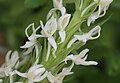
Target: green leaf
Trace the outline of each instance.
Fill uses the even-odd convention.
[[[42,6],[44,6],[47,0],[25,0],[25,6],[28,8],[36,8]]]

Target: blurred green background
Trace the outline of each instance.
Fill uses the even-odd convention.
[[[68,76],[64,81],[64,83],[120,83],[120,0],[114,0],[114,1],[110,6],[109,10],[107,12],[106,16],[100,19],[105,19],[109,17],[111,15],[110,19],[105,23],[102,25],[102,29],[101,36],[99,39],[91,41],[90,41],[82,48],[89,48],[90,50],[88,60],[94,60],[98,61],[99,64],[96,66],[75,66],[74,70],[73,68],[74,74],[75,75]],[[19,47],[19,46],[24,44],[26,40],[26,37],[24,31],[25,29],[29,24],[34,22],[36,27],[38,24],[39,26],[39,20],[43,20],[43,22],[45,22],[48,11],[53,7],[52,4],[52,0],[0,0],[0,64],[2,63],[3,59],[4,56],[9,49],[14,50],[20,50]],[[63,0],[67,3],[70,2],[68,3],[70,4],[66,5],[68,12],[73,12],[73,4],[71,4],[72,0]]]

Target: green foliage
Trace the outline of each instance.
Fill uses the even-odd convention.
[[[29,8],[38,8],[36,7],[44,6],[47,1],[48,0],[25,0],[25,6]]]

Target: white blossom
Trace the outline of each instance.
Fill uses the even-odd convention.
[[[41,32],[41,36],[46,37],[47,37],[49,42],[52,46],[54,49],[55,51],[57,49],[57,45],[54,38],[53,39],[53,34],[56,32],[57,28],[57,23],[55,18],[53,16],[50,20],[49,19],[45,25],[44,27],[42,21],[40,21],[41,26],[42,30]]]
[[[78,40],[85,43],[89,40],[97,39],[100,35],[101,27],[99,25],[97,26],[91,30],[87,33],[83,33],[82,35],[74,35],[74,38],[68,43],[67,48],[70,48],[73,43]]]
[[[58,19],[58,27],[59,33],[61,40],[61,42],[59,44],[65,41],[66,36],[65,29],[67,26],[69,22],[71,15],[72,14],[66,14],[62,16]]]
[[[53,7],[49,12],[47,16],[47,20],[48,19],[52,16],[55,16],[56,15],[57,17],[56,12],[58,9],[60,11],[62,16],[65,15],[66,11],[66,9],[67,8],[63,7],[62,2],[62,0],[53,0],[54,9]]]
[[[28,83],[32,83],[42,81],[47,75],[47,71],[45,71],[45,67],[44,69],[43,65],[37,65],[33,66],[29,69],[27,73],[20,73],[19,71],[15,70],[16,74],[17,74],[22,77],[25,78],[29,79],[28,80]]]
[[[48,52],[47,52],[46,62],[48,59],[50,54],[50,49],[51,49],[51,46],[54,48],[54,51],[56,51],[57,50],[57,44],[53,36],[57,29],[57,22],[56,19],[53,17],[48,20],[47,23],[45,24],[45,26],[43,25],[42,21],[40,21],[41,27],[42,28],[41,35],[37,35],[37,37],[47,37],[48,40]],[[50,45],[51,45],[51,46]]]
[[[6,55],[5,59],[5,63],[1,66],[0,71],[0,77],[2,77],[9,76],[10,78],[10,83],[12,83],[12,76],[15,74],[12,68],[14,67],[17,68],[18,64],[18,60],[19,58],[18,53],[19,52],[15,51],[11,54],[12,51],[9,51]],[[10,55],[11,55],[11,56],[10,57]]]
[[[73,72],[71,72],[72,68],[73,68],[74,64],[71,64],[70,67],[66,67],[61,70],[63,71],[58,74],[54,76],[50,73],[52,72],[48,72],[48,73],[47,77],[50,83],[62,83],[63,80],[65,76],[73,74]]]
[[[77,55],[74,55],[72,54],[66,57],[65,62],[69,61],[67,60],[71,60],[77,65],[97,65],[98,63],[94,61],[86,61],[88,55],[85,54],[90,50],[86,49],[85,49]]]
[[[99,5],[98,10],[89,16],[87,22],[87,24],[89,27],[92,22],[93,24],[95,20],[99,18],[104,16],[106,13],[106,11],[113,0],[99,0],[101,1],[97,0],[93,0],[98,3],[99,3]]]
[[[23,55],[26,55],[30,53],[31,51],[32,53],[32,51],[35,46],[36,54],[36,58],[38,55],[38,51],[37,38],[39,37],[35,36],[38,34],[36,34],[37,30],[41,27],[39,25],[35,30],[34,23],[33,23],[31,24],[26,28],[25,33],[29,41],[27,41],[25,45],[24,45],[19,48],[27,48],[27,51],[23,53],[25,54]],[[29,36],[28,34],[28,30],[31,26],[32,28],[33,33]]]

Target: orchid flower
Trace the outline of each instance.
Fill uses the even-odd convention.
[[[87,22],[87,24],[89,27],[92,22],[93,24],[95,20],[101,17],[103,17],[106,13],[106,11],[111,3],[112,3],[113,0],[99,0],[101,1],[97,0],[93,0],[98,3],[99,3],[99,5],[98,10],[89,16]]]
[[[14,67],[17,68],[18,64],[18,60],[19,58],[18,53],[19,52],[15,51],[11,54],[12,51],[9,51],[6,56],[5,59],[5,63],[1,66],[0,71],[0,77],[2,77],[9,76],[10,78],[10,83],[12,83],[12,76],[15,74],[12,68]],[[10,57],[10,55],[11,55],[11,56]]]
[[[97,39],[100,35],[101,27],[99,25],[97,26],[91,30],[87,33],[83,33],[83,35],[74,35],[74,38],[68,43],[67,48],[70,48],[73,43],[78,40],[85,43],[89,40]],[[97,37],[96,35],[97,33]]]
[[[62,69],[62,73],[61,71],[58,75],[54,76],[50,73],[52,72],[48,72],[47,79],[48,77],[49,82],[54,83],[62,83],[63,80],[65,76],[73,74],[73,72],[71,72],[72,69],[74,65],[73,63],[72,65],[69,66],[71,67],[66,67]]]
[[[85,54],[89,51],[89,49],[85,49],[77,55],[72,55],[72,54],[66,57],[65,62],[69,61],[67,60],[71,60],[77,65],[97,65],[98,63],[94,61],[86,61],[88,55]]]
[[[29,41],[27,41],[25,45],[24,45],[19,48],[28,48],[26,52],[24,52],[24,55],[26,55],[30,53],[31,51],[32,53],[32,51],[35,46],[36,54],[36,58],[38,56],[38,52],[37,39],[39,37],[35,36],[38,34],[36,34],[37,30],[41,27],[40,26],[35,29],[34,27],[34,23],[31,24],[26,28],[25,33]],[[33,32],[29,37],[28,33],[28,30],[31,26],[32,28]]]
[[[44,27],[42,21],[40,21],[41,26],[42,30],[41,32],[41,36],[46,37],[47,37],[50,44],[51,44],[55,51],[56,51],[57,47],[57,45],[53,37],[51,36],[56,32],[57,28],[57,23],[55,18],[54,17],[49,20],[47,22]]]
[[[43,65],[37,65],[33,66],[29,69],[27,73],[20,73],[19,71],[15,70],[16,74],[17,74],[22,77],[25,78],[29,79],[28,80],[28,83],[32,83],[42,81],[47,75],[47,71],[45,71],[45,67],[44,69]]]
[[[65,29],[67,26],[69,22],[71,15],[70,14],[66,14],[62,16],[58,19],[58,27],[59,33],[61,40],[61,42],[59,44],[65,41],[66,36]]]
[[[47,20],[48,19],[52,16],[54,16],[55,13],[56,15],[56,11],[59,10],[60,11],[62,16],[65,15],[66,11],[66,9],[67,8],[63,7],[62,2],[62,0],[53,0],[54,9],[53,7],[49,12],[47,16]]]
[[[54,51],[56,51],[57,50],[57,45],[56,42],[54,38],[53,35],[56,31],[57,30],[57,22],[56,22],[56,19],[53,17],[47,21],[47,23],[45,24],[45,26],[43,25],[42,21],[40,21],[41,27],[42,28],[41,35],[37,35],[37,37],[47,37],[48,40],[48,52],[47,52],[46,62],[48,59],[50,54],[50,48],[51,48],[51,46],[54,48]],[[51,46],[50,45],[51,45]]]

